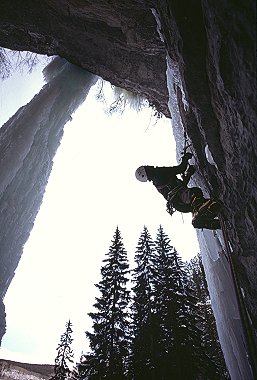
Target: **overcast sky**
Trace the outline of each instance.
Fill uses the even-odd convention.
[[[141,183],[136,180],[134,174],[137,167],[144,164],[159,166],[176,165],[175,148],[170,120],[163,118],[156,123],[151,109],[145,109],[139,113],[126,108],[124,115],[107,115],[105,111],[107,105],[96,100],[97,89],[93,87],[86,101],[73,116],[72,121],[66,124],[63,140],[56,156],[54,166],[43,202],[30,238],[25,246],[23,255],[12,283],[5,298],[7,317],[7,332],[3,340],[0,356],[19,361],[43,363],[54,363],[57,345],[61,335],[65,329],[65,323],[70,317],[74,328],[74,349],[77,358],[88,348],[84,331],[91,328],[91,320],[87,315],[92,309],[96,292],[94,284],[99,281],[101,263],[108,250],[117,225],[120,230],[132,267],[135,248],[144,225],[147,226],[154,239],[160,223],[185,261],[198,253],[198,246],[195,232],[191,225],[191,215],[176,213],[171,217],[166,211],[165,200],[156,190],[151,183]],[[1,83],[0,94],[0,117],[1,125],[22,105],[26,104],[42,87],[43,81],[40,65],[31,75],[15,74],[7,81]],[[107,85],[105,93],[110,93]]]

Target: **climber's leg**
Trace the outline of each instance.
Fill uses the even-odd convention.
[[[192,224],[194,228],[203,229],[208,229],[212,230],[221,229],[220,221],[217,219],[208,219],[203,217],[192,221]]]

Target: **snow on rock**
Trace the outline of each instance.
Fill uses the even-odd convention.
[[[214,160],[210,150],[208,144],[206,144],[205,149],[205,155],[207,160],[210,164],[215,166],[217,169],[217,166]]]
[[[58,72],[26,106],[20,108],[0,129],[0,212],[1,216],[0,235],[0,287],[1,297],[3,297],[11,281],[21,256],[24,244],[28,238],[41,204],[53,163],[53,159],[63,134],[64,125],[69,121],[71,115],[85,99],[91,87],[97,80],[96,76],[59,58],[61,64],[57,66]],[[0,330],[0,341],[4,332]]]
[[[27,374],[18,370],[13,369],[11,370],[5,370],[3,376],[2,380],[46,380],[46,377],[43,377],[39,375],[34,375],[27,373]]]
[[[164,40],[161,30],[161,25],[159,15],[156,9],[155,8],[151,8],[152,13],[156,21],[157,25],[157,31],[161,41],[164,42]]]
[[[0,379],[3,380],[47,380],[54,375],[54,366],[45,364],[32,364],[12,361],[8,360],[0,359]]]

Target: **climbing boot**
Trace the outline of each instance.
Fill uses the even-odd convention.
[[[192,224],[194,228],[203,229],[208,229],[212,230],[221,229],[220,221],[217,219],[209,219],[202,217],[201,219],[200,217],[196,220],[192,221]]]
[[[198,203],[197,205],[192,202],[193,210],[192,215],[193,213],[193,216],[192,221],[196,220],[201,217],[204,216],[208,217],[208,219],[211,219],[216,217],[220,211],[222,206],[220,202],[215,201],[211,199],[207,199],[207,200],[203,198],[202,200],[198,199]]]

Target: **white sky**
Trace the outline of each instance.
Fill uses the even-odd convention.
[[[95,283],[99,282],[101,263],[109,248],[116,227],[118,224],[132,266],[135,247],[145,224],[154,238],[160,223],[182,257],[186,260],[196,255],[199,249],[195,232],[191,224],[191,215],[176,213],[171,217],[167,212],[164,198],[159,194],[151,183],[141,183],[136,180],[134,174],[136,168],[141,165],[168,166],[176,164],[175,148],[170,120],[163,118],[154,125],[155,121],[151,116],[151,109],[146,109],[139,113],[127,109],[121,118],[117,115],[108,116],[105,111],[106,106],[95,99],[95,89],[92,89],[86,101],[73,116],[73,120],[66,125],[63,140],[55,158],[54,167],[47,188],[44,200],[29,240],[25,246],[23,255],[13,281],[5,298],[7,317],[7,332],[4,337],[0,351],[0,357],[19,361],[43,363],[54,363],[57,345],[61,335],[65,329],[65,322],[70,318],[73,324],[74,349],[77,360],[82,350],[87,351],[87,344],[84,331],[91,328],[91,320],[86,314],[91,311],[96,293]],[[27,103],[42,87],[43,82],[40,65],[31,75],[14,74],[9,80],[0,83],[0,119],[1,125],[23,105]]]

